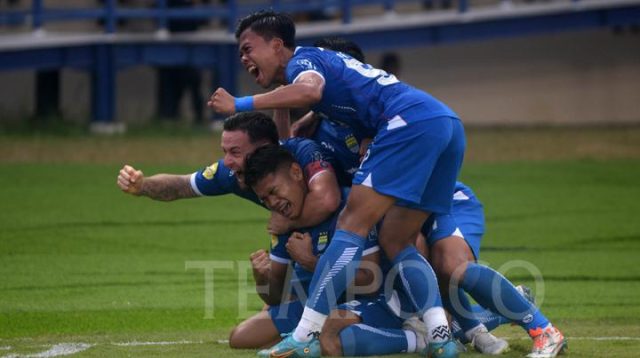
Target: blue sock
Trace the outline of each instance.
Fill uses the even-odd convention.
[[[488,331],[492,331],[500,325],[513,323],[513,321],[497,313],[495,313],[477,304],[472,306],[472,310],[480,322],[485,325]]]
[[[398,269],[398,274],[396,281],[407,295],[416,312],[421,316],[428,309],[432,307],[442,307],[442,302],[435,274],[432,268],[428,263],[418,252],[414,246],[409,246],[400,252],[392,262],[394,269]]]
[[[320,259],[317,265],[311,282],[309,288],[309,295],[305,306],[327,316],[330,313],[331,309],[335,308],[336,302],[354,278],[355,270],[358,267],[366,240],[356,234],[343,230],[336,230],[327,249]]]
[[[482,306],[509,319],[523,327],[529,333],[530,329],[542,328],[546,327],[549,323],[548,319],[541,313],[537,307],[528,301],[521,295],[517,291],[513,284],[498,272],[488,267],[473,263],[469,263],[465,272],[465,276],[461,283],[461,287],[467,292]]]
[[[513,321],[499,314],[486,309],[478,304],[471,305],[471,312],[473,312],[478,321],[486,327],[489,332],[504,324],[512,323]],[[451,328],[453,336],[464,344],[470,343],[469,342],[465,334],[468,329],[462,329],[461,325],[456,321],[458,320],[454,318],[451,323]]]
[[[407,336],[403,330],[397,329],[381,329],[362,324],[355,324],[344,328],[340,333],[340,339],[344,356],[360,356],[383,355],[406,352],[409,344]],[[415,341],[413,344],[415,351]]]
[[[476,316],[472,306],[470,303],[466,293],[460,288],[457,289],[458,296],[454,305],[449,297],[442,298],[444,306],[451,315],[456,323],[455,328],[452,323],[452,334],[463,343],[468,343],[464,333],[482,324]]]
[[[442,302],[435,274],[429,263],[418,252],[414,246],[409,246],[402,251],[394,258],[392,270],[387,274],[392,276],[397,275],[394,279],[393,284],[399,286],[406,295],[413,308],[414,312],[418,313],[425,323],[427,329],[429,342],[436,343],[442,343],[450,340],[450,331],[449,326]],[[389,288],[385,287],[385,291]]]

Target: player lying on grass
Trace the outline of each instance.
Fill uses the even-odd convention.
[[[251,254],[251,261],[258,292],[261,298],[269,307],[243,322],[233,329],[229,341],[231,348],[262,348],[278,342],[281,334],[290,332],[299,321],[308,292],[308,287],[319,257],[329,244],[328,239],[335,229],[339,209],[326,220],[318,225],[274,236],[271,243],[270,254],[261,249]],[[293,219],[297,217],[309,191],[301,166],[289,152],[277,146],[265,146],[257,150],[248,159],[246,165],[246,180],[269,209]],[[355,281],[358,294],[368,293],[367,289],[375,292],[380,284],[376,282],[375,271],[357,270]],[[375,230],[369,234],[363,256],[363,262],[378,261],[379,249]],[[297,210],[286,212],[281,209],[289,204]],[[342,198],[346,200],[348,189],[344,187]]]
[[[123,192],[137,196],[146,196],[155,200],[168,201],[187,198],[233,194],[262,205],[253,191],[244,184],[244,165],[246,156],[259,147],[270,144],[278,144],[277,130],[271,118],[259,112],[247,112],[232,116],[225,120],[221,141],[224,158],[197,172],[185,175],[161,174],[145,177],[143,172],[129,165],[125,165],[120,171],[117,180],[117,184]],[[312,226],[321,222],[334,213],[340,202],[340,196],[333,159],[326,150],[311,140],[298,138],[293,138],[283,142],[281,146],[291,152],[303,168],[305,176],[308,181],[309,194],[299,217],[294,222],[279,214],[272,214],[268,228],[271,233],[280,233],[289,231],[293,228]],[[287,207],[284,212],[299,209]]]
[[[456,179],[462,163],[465,143],[463,126],[457,115],[441,102],[426,93],[401,82],[394,76],[364,64],[346,55],[313,47],[295,47],[295,25],[289,17],[281,13],[259,12],[242,19],[236,31],[242,64],[263,88],[283,85],[267,93],[241,98],[234,98],[222,88],[215,91],[208,105],[219,113],[234,113],[253,109],[302,108],[306,107],[347,124],[359,135],[375,138],[362,164],[356,172],[346,206],[341,212],[332,244],[321,258],[320,269],[315,271],[302,319],[291,336],[274,347],[273,354],[295,351],[294,355],[315,356],[320,352],[307,353],[316,343],[316,337],[336,300],[347,287],[347,266],[359,264],[368,232],[385,217],[379,233],[380,246],[395,263],[412,262],[412,265],[399,265],[404,278],[403,287],[425,319],[431,340],[430,349],[440,357],[453,357],[457,355],[438,290],[428,291],[438,284],[425,285],[425,280],[435,279],[434,275],[423,275],[433,271],[411,244],[431,212],[449,213]]]

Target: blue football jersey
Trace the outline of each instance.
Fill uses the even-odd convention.
[[[358,169],[360,162],[360,143],[362,138],[357,137],[351,128],[343,124],[338,123],[324,117],[320,122],[312,138],[326,149],[332,153],[335,159],[337,165],[336,170],[341,181],[350,186],[353,175]]]
[[[444,104],[430,95],[400,81],[393,75],[360,62],[345,54],[315,47],[297,47],[286,68],[286,78],[288,83],[294,83],[299,76],[307,72],[313,72],[324,78],[325,84],[321,101],[312,107],[313,112],[324,114],[332,120],[349,125],[360,137],[372,137],[392,119],[399,114],[405,121],[410,122],[445,116],[458,118],[456,114]]]

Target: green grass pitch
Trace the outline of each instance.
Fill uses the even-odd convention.
[[[161,356],[254,357],[255,351],[233,351],[221,342],[236,323],[262,306],[252,290],[250,272],[246,269],[248,253],[268,246],[265,211],[250,203],[230,196],[163,203],[121,194],[114,183],[119,165],[105,164],[52,164],[36,163],[0,163],[0,356],[26,356],[47,351],[62,343],[87,344],[76,356]],[[640,160],[616,160],[517,161],[494,163],[470,163],[464,167],[463,178],[486,204],[487,232],[483,243],[482,260],[497,268],[516,259],[532,263],[544,276],[543,310],[569,339],[571,357],[637,357],[640,351],[640,270],[638,266],[640,246]],[[496,334],[508,338],[512,348],[505,357],[524,357],[531,345],[520,327],[501,327]],[[213,300],[206,297],[204,271],[196,267],[204,262],[222,262],[231,268],[214,270]],[[155,166],[144,167],[146,173],[163,172],[187,173],[193,166]],[[527,270],[515,269],[505,272],[515,283],[535,284]]]

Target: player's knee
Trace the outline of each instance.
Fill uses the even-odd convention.
[[[229,344],[230,348],[238,349],[241,348],[245,348],[244,345],[245,345],[242,338],[243,336],[242,332],[243,330],[241,326],[242,325],[240,325],[233,328],[229,336]]]

